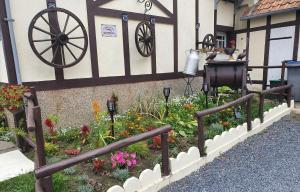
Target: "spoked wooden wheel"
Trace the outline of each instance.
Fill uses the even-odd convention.
[[[154,37],[155,39],[154,34],[152,27],[150,23],[146,21],[142,21],[144,22],[139,23],[136,29],[135,34],[135,38],[136,46],[138,51],[143,57],[147,57],[151,56],[154,49]]]
[[[61,8],[49,8],[51,9],[46,9],[38,13],[33,19],[30,24],[28,33],[30,46],[37,57],[46,64],[56,68],[65,68],[73,66],[80,62],[83,58],[86,53],[88,45],[88,39],[86,30],[84,26],[80,20],[76,15],[69,11]]]
[[[202,44],[202,48],[205,50],[212,51],[215,46],[215,42],[216,42],[214,35],[210,34],[207,34],[204,38]]]

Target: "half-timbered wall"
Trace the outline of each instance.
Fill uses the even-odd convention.
[[[0,83],[8,83],[8,78],[7,74],[6,63],[4,54],[3,45],[1,37],[1,34],[0,35]],[[1,33],[1,30],[0,32]]]
[[[218,3],[217,8],[217,15],[218,19],[217,20],[217,25],[232,27],[234,26],[234,3],[229,2],[220,0]]]

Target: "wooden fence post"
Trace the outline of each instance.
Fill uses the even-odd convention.
[[[205,156],[206,155],[205,152],[205,145],[204,130],[204,126],[203,117],[199,117],[198,115],[197,119],[198,123],[198,146],[200,153],[201,156]]]
[[[247,113],[247,130],[250,131],[252,130],[252,121],[251,123],[252,117],[252,98],[249,98],[247,102],[247,109],[246,107]]]
[[[169,167],[169,155],[168,146],[169,148],[168,143],[168,133],[162,133],[161,136],[162,155],[162,174],[165,176],[169,175],[170,172]]]
[[[260,94],[259,107],[259,117],[262,124],[264,121],[264,103],[265,95],[264,94]]]
[[[33,107],[33,111],[35,124],[36,147],[36,151],[35,158],[36,156],[35,163],[35,169],[37,169],[41,167],[46,165],[45,151],[44,140],[42,124],[41,116],[41,112],[40,107],[36,106],[38,107]],[[53,191],[52,180],[51,176],[48,177],[40,179],[36,179],[36,192],[51,192]]]

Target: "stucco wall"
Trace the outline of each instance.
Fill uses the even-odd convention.
[[[233,27],[234,13],[234,4],[229,2],[223,1],[219,1],[217,9],[217,24],[220,25],[226,26]]]
[[[264,29],[263,31],[251,32],[250,35],[249,54],[249,65],[251,66],[255,65],[256,66],[263,66],[264,60],[265,39],[265,37],[266,32]],[[251,72],[250,73],[252,80],[262,80],[263,78],[263,70],[259,69],[255,69]]]
[[[4,55],[3,46],[2,40],[0,38],[0,82],[3,83],[8,83],[8,78],[7,74],[6,63]]]
[[[272,15],[271,20],[271,24],[273,24],[285,22],[292,21],[296,19],[296,12],[289,12],[291,13],[278,14]]]
[[[240,51],[238,52],[242,52],[245,48],[246,50],[247,42],[247,34],[245,33],[240,33],[242,34],[237,34],[236,39],[236,48]]]
[[[182,78],[177,80],[158,81],[138,83],[117,85],[113,85],[97,87],[92,87],[71,89],[55,91],[41,91],[37,93],[39,102],[41,106],[43,119],[47,117],[47,115],[54,114],[59,116],[60,122],[59,126],[80,126],[83,124],[88,124],[93,118],[92,105],[92,101],[96,100],[100,103],[102,112],[103,111],[107,110],[106,105],[107,99],[111,97],[112,93],[117,94],[119,100],[118,105],[121,112],[125,110],[138,100],[138,98],[144,100],[155,97],[163,97],[162,91],[164,86],[171,86],[171,97],[180,96],[184,95],[185,82]],[[195,91],[200,91],[202,83],[202,78],[196,78],[192,84]]]
[[[267,21],[266,22],[266,17],[260,17],[262,18],[257,18],[251,19],[250,24],[250,28],[258,27],[263,26],[265,26]]]
[[[200,41],[202,41],[206,34],[210,33],[213,34],[214,32],[214,1],[206,0],[199,0],[199,18],[200,26],[199,37]]]
[[[178,0],[178,69],[179,71],[183,71],[184,69],[186,58],[187,53],[186,52],[191,49],[195,49],[195,22],[196,24],[195,17],[195,1]]]
[[[240,7],[236,12],[235,23],[235,30],[246,29],[247,27],[247,21],[245,20],[241,20],[240,18],[244,15],[245,11],[249,8],[246,6],[242,6],[244,7]]]

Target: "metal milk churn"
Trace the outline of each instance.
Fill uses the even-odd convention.
[[[197,50],[195,50],[191,49],[189,52],[189,56],[188,54],[185,66],[184,71],[183,73],[187,75],[195,76],[198,70],[198,65],[200,60],[200,56],[199,53],[201,53]]]

